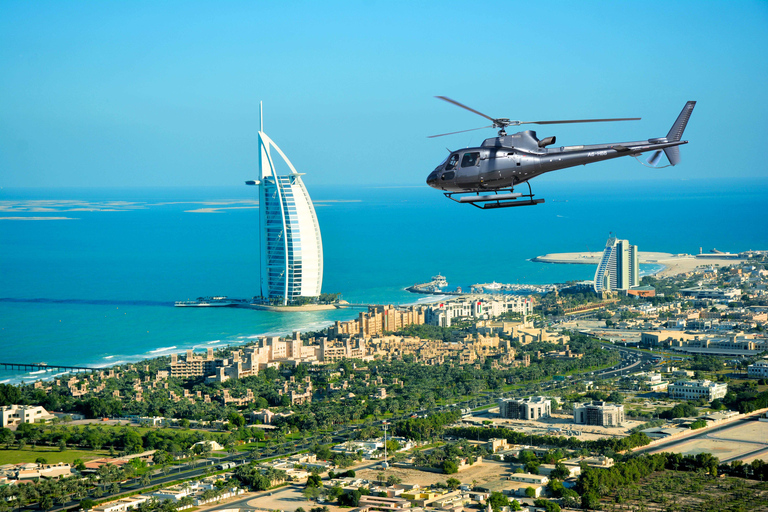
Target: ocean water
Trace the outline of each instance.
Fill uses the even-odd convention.
[[[0,362],[103,366],[186,350],[246,342],[259,335],[312,330],[358,315],[356,310],[288,314],[234,309],[173,308],[173,301],[217,294],[247,299],[258,292],[258,214],[253,187],[191,189],[0,189]],[[532,257],[553,252],[600,251],[611,232],[638,245],[641,251],[698,253],[699,248],[737,251],[768,248],[768,210],[765,206],[768,180],[626,182],[606,184],[553,181],[543,177],[534,182],[536,194],[548,201],[538,206],[485,211],[452,202],[428,187],[315,187],[306,183],[316,206],[323,237],[325,260],[323,291],[340,293],[349,302],[405,304],[430,299],[405,292],[404,288],[442,272],[452,286],[496,281],[503,283],[550,283],[593,278],[594,266],[541,264],[529,261]],[[0,381],[31,381],[50,374],[1,373]],[[659,269],[644,265],[645,273]]]

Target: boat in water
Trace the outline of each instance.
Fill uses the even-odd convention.
[[[174,306],[179,307],[232,307],[248,303],[248,301],[243,299],[230,299],[225,296],[213,296],[211,297],[200,297],[196,300],[180,301],[175,301]]]
[[[445,277],[440,274],[437,275],[432,277],[432,281],[431,283],[437,290],[444,288],[448,286],[448,283]]]

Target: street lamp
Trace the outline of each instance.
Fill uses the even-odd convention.
[[[383,421],[384,439],[384,445],[385,459],[384,464],[385,462],[385,469],[387,466],[387,438],[386,434],[387,434],[388,423],[387,421]]]

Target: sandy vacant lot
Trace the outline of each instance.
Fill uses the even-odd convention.
[[[314,507],[327,505],[331,512],[337,512],[345,509],[326,503],[316,503],[312,501],[305,500],[301,492],[305,485],[291,485],[266,493],[262,493],[247,502],[249,507],[273,510],[293,511],[300,507],[309,510]]]
[[[444,483],[450,477],[456,478],[462,482],[470,484],[474,481],[481,483],[500,479],[512,473],[508,464],[490,461],[474,465],[454,475],[426,472],[411,469],[391,468],[384,470],[372,468],[356,470],[356,477],[374,482],[383,474],[385,479],[390,476],[397,476],[404,482],[412,484],[418,484],[425,487],[438,482]],[[247,502],[249,507],[273,510],[293,511],[300,507],[308,510],[319,505],[327,505],[331,512],[337,512],[350,509],[335,506],[327,503],[316,503],[305,500],[301,492],[304,486],[300,484],[287,486],[268,493],[262,493]]]
[[[447,479],[452,477],[469,484],[473,482],[482,483],[499,479],[512,474],[508,463],[503,463],[491,461],[486,461],[472,466],[453,475],[447,475],[439,473],[424,472],[418,470],[393,467],[383,471],[376,469],[365,469],[356,472],[357,477],[373,481],[378,479],[379,473],[384,473],[386,478],[392,475],[399,477],[403,482],[411,484],[418,484],[423,487],[438,483],[444,483]]]
[[[653,451],[652,453],[663,451],[688,455],[694,455],[700,453],[707,452],[719,458],[721,462],[727,462],[733,460],[741,460],[745,462],[750,462],[755,459],[768,460],[768,422],[751,421],[742,423],[730,428],[695,439],[683,440],[677,444]]]
[[[537,420],[522,420],[504,419],[497,416],[499,408],[491,408],[488,412],[488,416],[467,417],[464,421],[473,419],[479,423],[490,420],[496,425],[536,435],[542,435],[547,434],[550,428],[561,428],[562,432],[552,432],[557,436],[570,436],[563,431],[568,430],[580,431],[582,435],[574,437],[581,440],[595,440],[610,437],[625,437],[629,435],[629,430],[642,423],[638,421],[626,420],[622,427],[609,427],[591,426],[574,424],[572,415],[560,414],[554,414],[550,417]]]

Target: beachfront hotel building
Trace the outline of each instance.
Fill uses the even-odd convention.
[[[597,267],[594,279],[594,290],[598,292],[618,290],[626,290],[639,285],[639,259],[637,245],[632,245],[626,240],[620,240],[615,237],[610,237],[607,242],[600,262]]]
[[[260,129],[258,133],[259,159],[259,179],[245,183],[259,186],[260,246],[260,297],[266,303],[277,305],[287,305],[300,297],[318,297],[321,292],[323,273],[323,255],[321,235],[315,209],[301,177],[284,153],[263,131],[263,116],[260,105]],[[288,166],[289,174],[278,174],[275,163],[278,156]],[[278,155],[273,155],[273,149]]]

